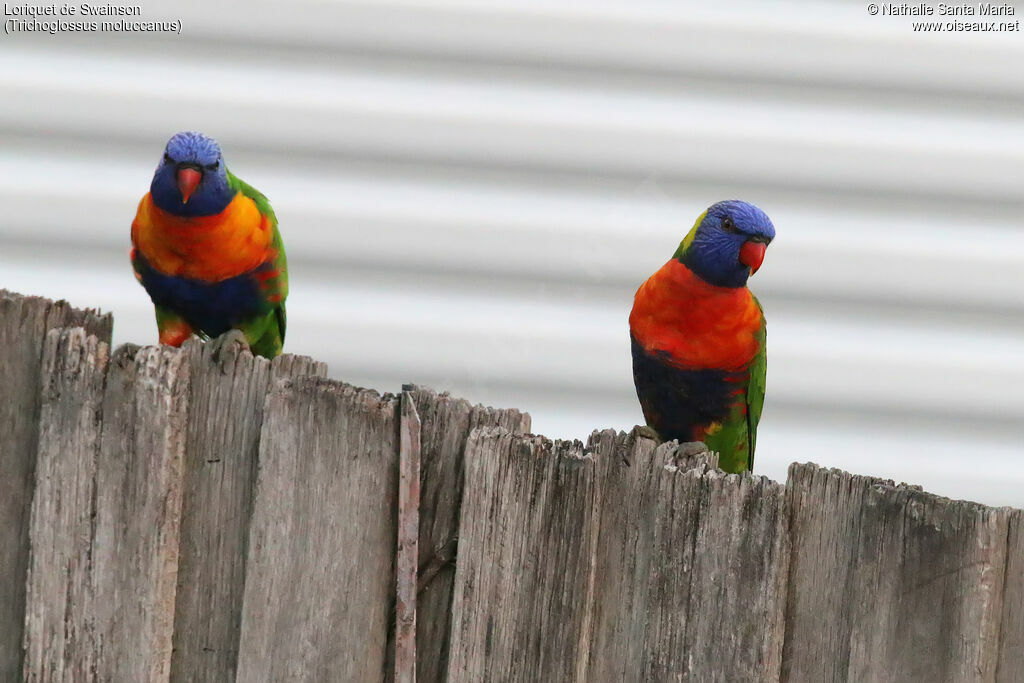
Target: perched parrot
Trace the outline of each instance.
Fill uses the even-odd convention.
[[[285,301],[288,289],[285,253],[274,212],[265,196],[227,170],[218,142],[197,132],[181,132],[169,139],[151,182],[150,191],[141,199],[131,231],[131,260],[136,276],[153,300],[160,343],[178,346],[193,334],[206,338],[216,337],[232,328],[244,332],[253,353],[270,358],[282,352],[286,326]]]
[[[629,319],[635,387],[647,425],[660,439],[704,443],[710,451],[718,451],[720,467],[729,473],[752,469],[757,430],[765,394],[766,356],[766,328],[762,307],[746,286],[748,277],[758,270],[776,230],[766,214],[754,205],[736,200],[716,203],[701,215],[669,261],[639,287]]]

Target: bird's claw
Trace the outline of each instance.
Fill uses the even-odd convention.
[[[670,457],[672,465],[678,469],[684,471],[704,466],[716,467],[718,457],[712,454],[704,442],[693,441],[680,443]]]
[[[690,457],[709,452],[707,445],[703,441],[681,442],[676,451],[677,457]]]
[[[651,427],[647,425],[635,425],[632,431],[633,438],[640,437],[650,439],[660,443],[662,440],[659,434]]]

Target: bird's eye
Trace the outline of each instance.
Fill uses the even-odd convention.
[[[163,158],[166,163],[173,163],[173,159],[171,157],[168,153],[165,153]]]
[[[204,167],[208,170],[213,171],[218,170],[219,166],[219,161],[217,161],[212,164],[209,164]]]
[[[731,217],[726,215],[721,222],[721,226],[724,232],[733,233],[739,232],[738,231]]]

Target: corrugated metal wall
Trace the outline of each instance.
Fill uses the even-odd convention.
[[[780,479],[791,460],[806,460],[923,484],[936,492],[998,504],[1024,504],[1024,196],[1024,45],[1019,34],[929,36],[911,31],[909,18],[870,17],[861,3],[761,3],[727,11],[669,3],[408,1],[143,5],[143,19],[181,19],[182,35],[5,35],[0,46],[0,285],[114,311],[116,342],[155,340],[149,301],[131,276],[127,260],[128,226],[169,134],[195,128],[219,138],[232,169],[271,197],[282,224],[292,271],[288,350],[326,359],[336,377],[388,391],[412,380],[485,402],[530,410],[537,431],[555,437],[582,437],[598,426],[627,429],[641,418],[632,389],[626,319],[637,284],[666,260],[700,211],[717,199],[736,197],[755,201],[773,217],[779,235],[753,285],[769,318],[769,384],[756,469]]]

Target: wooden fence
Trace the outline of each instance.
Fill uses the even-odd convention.
[[[707,455],[683,457],[672,446],[608,430],[594,433],[586,445],[531,436],[526,413],[486,408],[415,387],[399,398],[325,379],[324,365],[305,357],[253,358],[237,335],[182,348],[125,346],[110,352],[111,318],[57,303],[0,292],[0,681],[376,681],[393,679],[400,428],[419,437],[418,605],[416,611],[416,674],[420,681],[1024,681],[1024,525],[1021,511],[948,500],[912,487],[808,465],[792,465],[786,486],[755,476],[724,475]]]

